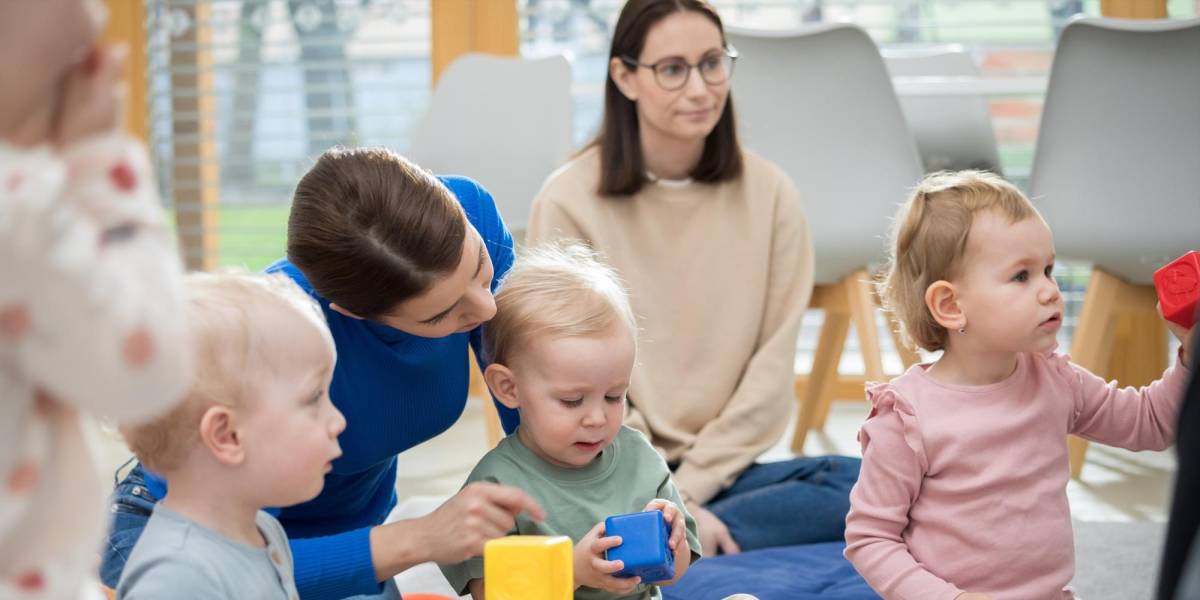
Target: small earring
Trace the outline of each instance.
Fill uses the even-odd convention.
[[[965,334],[966,329],[965,326],[958,328],[958,332],[961,334]]]

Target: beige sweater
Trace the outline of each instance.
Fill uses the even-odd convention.
[[[599,172],[598,151],[591,148],[552,174],[534,201],[527,237],[530,244],[562,237],[581,239],[617,269],[628,288],[640,324],[638,359],[631,386],[626,424],[644,432],[670,463],[679,465],[675,473],[677,486],[702,504],[730,485],[761,453],[778,441],[787,424],[793,400],[794,358],[799,325],[813,286],[813,253],[806,219],[793,183],[778,167],[754,153],[744,153],[744,174],[738,180],[716,184],[649,183],[633,198],[600,197],[596,191]]]

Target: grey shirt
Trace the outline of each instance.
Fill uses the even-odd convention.
[[[292,557],[285,532],[277,520],[265,512],[259,511],[256,517],[256,524],[267,543],[266,548],[256,548],[232,540],[158,504],[128,560],[117,588],[117,598],[124,600],[133,600],[170,598],[174,600],[206,600],[244,598],[271,600],[295,600],[299,597],[294,583]]]

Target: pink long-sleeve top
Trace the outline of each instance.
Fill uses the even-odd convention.
[[[960,386],[938,382],[926,373],[927,365],[918,365],[890,383],[869,385],[867,394],[874,408],[858,434],[863,451],[862,475],[852,491],[846,530],[846,556],[874,589],[888,600],[951,600],[963,592],[986,593],[994,600],[1040,600],[1073,598],[1067,586],[1074,573],[1073,537],[1066,488],[1069,477],[1067,433],[1130,450],[1163,450],[1173,442],[1178,408],[1189,371],[1179,363],[1167,370],[1161,379],[1144,388],[1119,388],[1071,362],[1062,354],[1020,354],[1015,372],[1002,382],[984,386]]]

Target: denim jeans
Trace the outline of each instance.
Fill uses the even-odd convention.
[[[844,540],[845,519],[849,509],[849,492],[858,478],[861,462],[858,458],[839,456],[800,457],[784,461],[752,464],[731,486],[713,499],[706,507],[725,523],[734,539],[743,551],[770,547]]]
[[[139,463],[125,477],[117,482],[110,497],[110,507],[111,517],[101,560],[100,573],[102,584],[115,590],[127,560],[149,519],[158,500],[150,492],[146,486],[144,473]],[[119,478],[119,468],[114,479]]]

